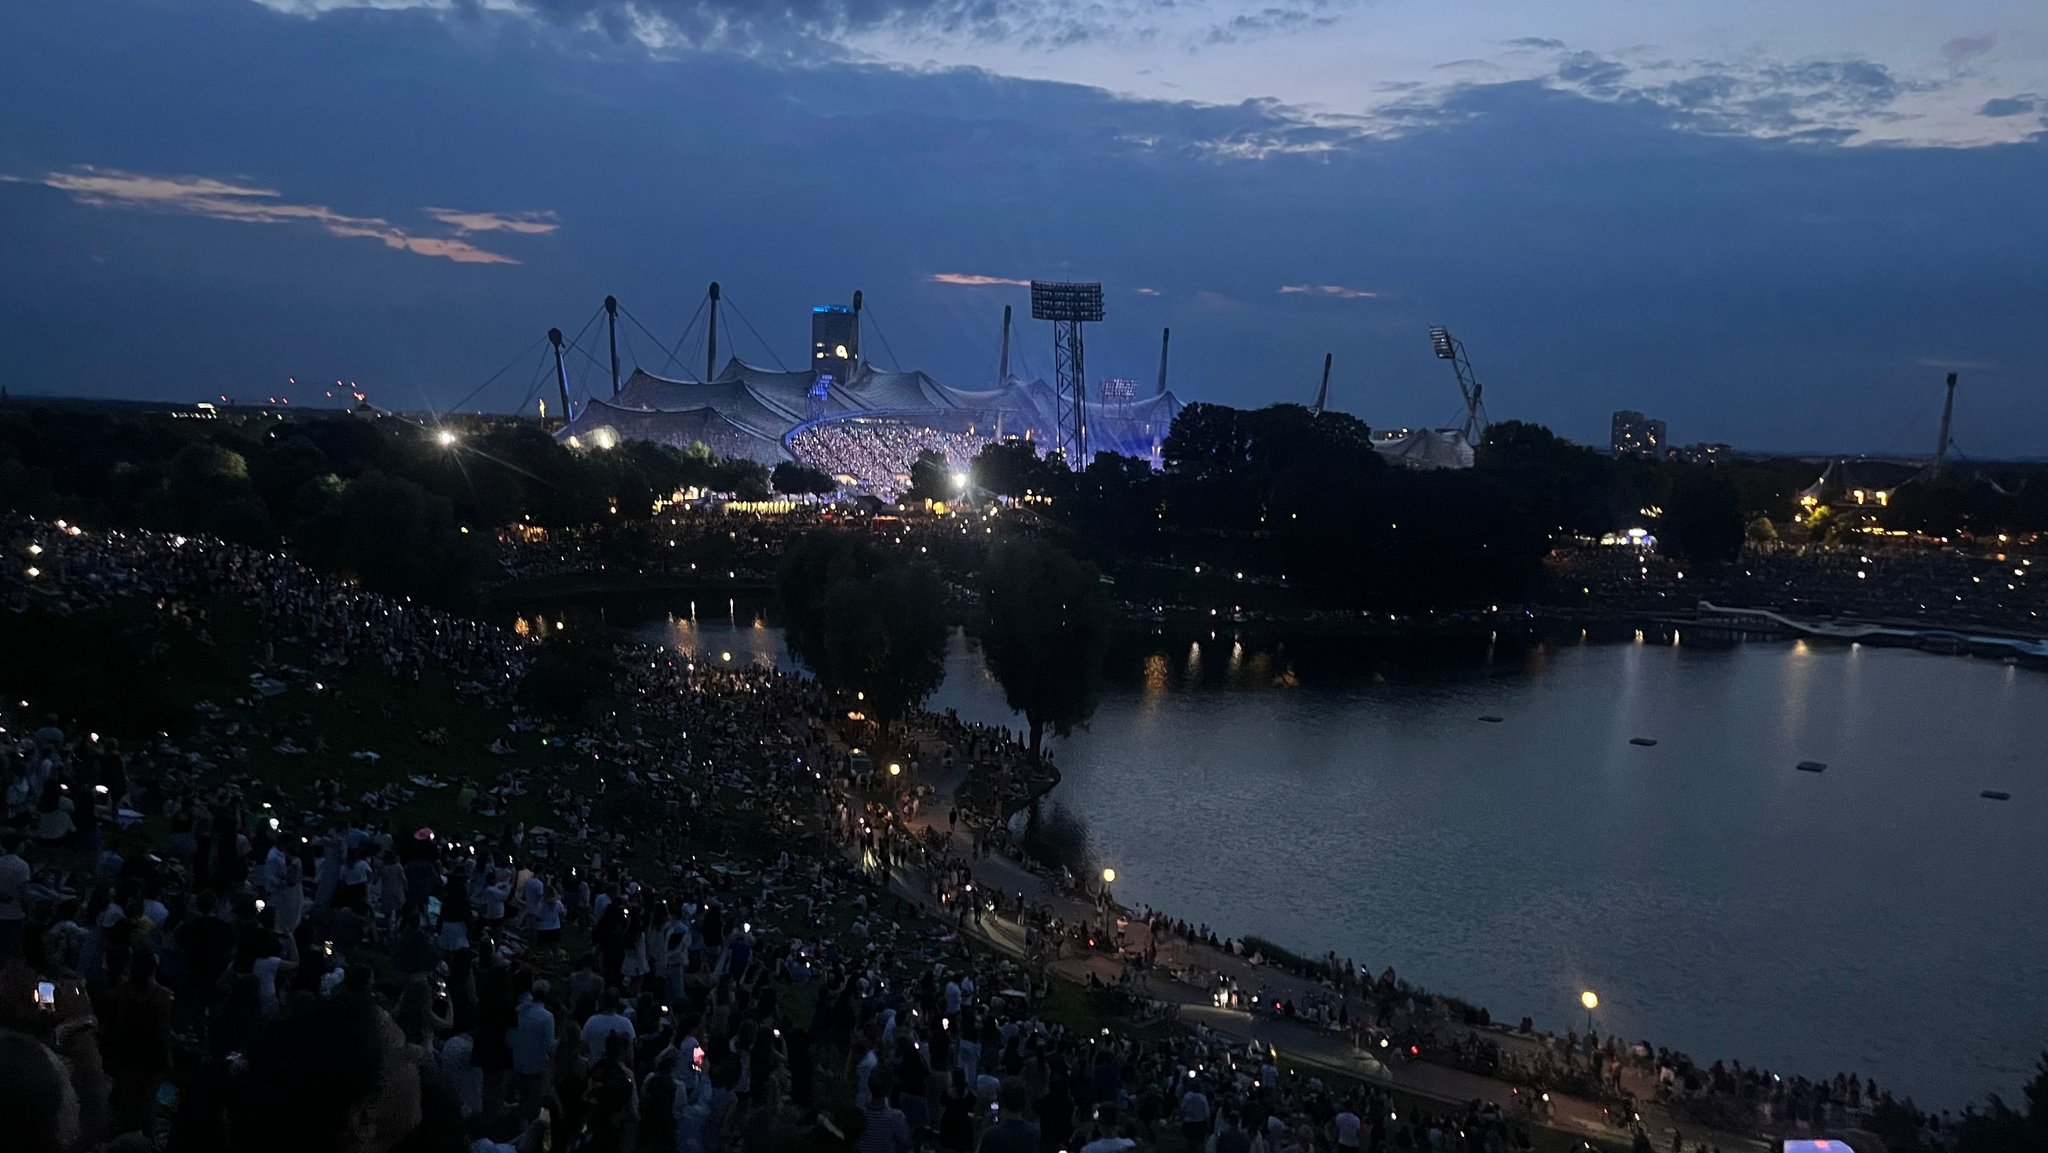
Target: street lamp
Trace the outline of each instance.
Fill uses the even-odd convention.
[[[1588,989],[1581,993],[1580,1002],[1587,1011],[1587,1018],[1588,1024],[1587,1031],[1590,1035],[1593,1030],[1593,1010],[1599,1005],[1599,997],[1595,991]]]
[[[888,765],[888,772],[891,777],[896,777],[901,775],[902,771],[902,764],[893,762]]]
[[[1116,872],[1114,868],[1109,867],[1105,867],[1100,874],[1105,885],[1113,883],[1116,879]]]
[[[452,447],[457,443],[458,437],[454,431],[443,428],[436,433],[436,440],[442,447]]]

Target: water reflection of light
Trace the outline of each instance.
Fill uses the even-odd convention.
[[[1233,681],[1237,678],[1243,662],[1244,648],[1241,641],[1233,640],[1227,671]]]
[[[1169,672],[1169,668],[1166,656],[1162,653],[1155,653],[1146,657],[1143,668],[1143,678],[1144,688],[1147,696],[1155,696],[1164,692],[1167,687]]]

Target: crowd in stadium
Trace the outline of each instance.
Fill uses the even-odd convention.
[[[801,430],[791,438],[789,446],[800,461],[836,477],[852,477],[857,490],[891,500],[907,489],[911,464],[924,452],[935,451],[945,456],[952,471],[964,471],[981,449],[993,439],[990,435],[940,431],[926,426],[871,420],[848,420],[817,425]]]

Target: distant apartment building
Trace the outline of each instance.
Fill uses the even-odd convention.
[[[1647,417],[1642,411],[1623,410],[1612,413],[1610,440],[1611,453],[1616,456],[1638,456],[1661,460],[1667,453],[1668,435],[1666,421]]]

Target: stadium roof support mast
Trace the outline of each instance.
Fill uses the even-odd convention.
[[[1451,361],[1465,406],[1465,417],[1460,431],[1467,444],[1476,448],[1485,431],[1487,420],[1483,404],[1483,386],[1476,380],[1463,345],[1442,326],[1433,326],[1428,330],[1436,358]]]
[[[720,284],[714,281],[710,283],[708,290],[709,312],[709,324],[707,330],[707,342],[706,365],[704,379],[707,383],[715,378],[718,317],[720,297]]]
[[[608,320],[612,395],[615,399],[621,391],[620,374],[620,363],[617,350],[617,333],[616,326],[618,306],[615,296],[609,295],[605,298],[604,305]]]
[[[1054,322],[1056,445],[1064,455],[1070,468],[1079,469],[1086,466],[1087,438],[1085,407],[1085,368],[1083,324],[1102,321],[1104,314],[1102,287],[1097,283],[1043,282],[1034,280],[1030,286],[1033,318]]]
[[[1330,378],[1333,361],[1333,353],[1326,353],[1320,385],[1312,410],[1313,414],[1319,416],[1323,414],[1327,405]]]
[[[1170,340],[1170,328],[1162,328],[1162,342],[1156,394],[1162,396],[1166,393],[1168,361],[1168,355]]]
[[[998,389],[1006,384],[1010,376],[1010,345],[1012,325],[1012,306],[1004,305],[998,371],[996,382]]]
[[[1940,427],[1937,450],[1928,467],[1929,479],[1938,479],[1942,472],[1946,457],[1952,445],[1952,414],[1954,397],[1959,375],[1951,371],[1946,378],[1946,394]]]
[[[563,418],[565,422],[573,421],[576,414],[571,400],[569,383],[564,358],[564,338],[560,328],[551,328],[548,333],[548,339],[553,347],[557,379],[562,405]]]
[[[861,325],[864,303],[862,290],[855,290],[852,297],[853,323],[853,343],[851,347],[853,362],[853,368],[857,371],[863,359],[861,336]]]

